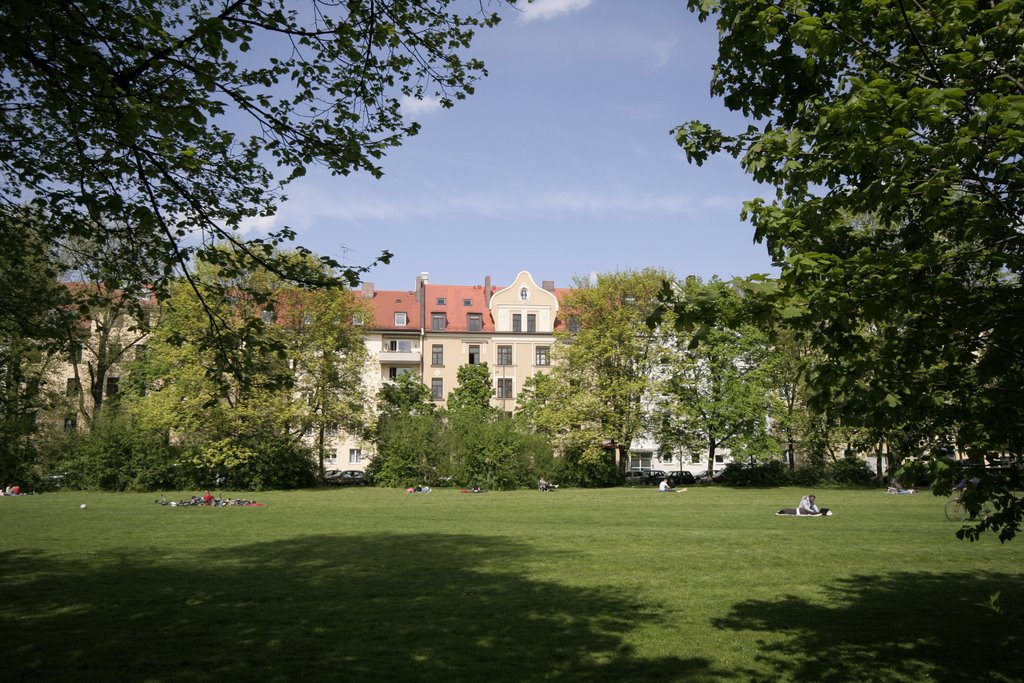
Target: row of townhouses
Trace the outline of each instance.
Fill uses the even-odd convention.
[[[357,317],[353,322],[363,326],[370,358],[364,379],[369,396],[375,396],[384,384],[410,372],[422,378],[437,405],[444,405],[450,392],[457,386],[457,372],[462,365],[486,363],[492,375],[492,406],[513,414],[525,382],[536,374],[550,370],[556,331],[574,331],[579,321],[561,314],[560,303],[571,289],[555,287],[552,281],[537,283],[529,272],[521,271],[510,285],[495,286],[487,276],[482,285],[432,285],[426,272],[417,276],[413,290],[378,290],[368,281],[355,293],[371,311],[369,319]],[[326,445],[325,464],[329,469],[365,469],[373,455],[373,444],[338,431]],[[658,444],[644,437],[633,444],[628,469],[688,469],[694,472],[707,471],[707,462],[696,457],[685,462],[659,459]],[[107,379],[107,392],[117,392],[118,374],[116,367]],[[67,388],[81,391],[80,379],[67,370]],[[727,451],[717,457],[723,467],[729,459]],[[66,418],[66,427],[74,427],[74,418]]]

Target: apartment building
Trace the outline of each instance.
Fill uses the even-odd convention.
[[[509,286],[495,286],[487,276],[482,285],[443,285],[430,283],[428,273],[418,275],[412,291],[376,291],[371,283],[364,283],[361,294],[373,310],[373,321],[367,321],[366,343],[376,363],[371,366],[372,377],[366,377],[372,393],[384,383],[406,373],[417,373],[430,389],[435,403],[444,405],[450,392],[457,384],[457,370],[463,365],[485,363],[491,369],[494,407],[513,412],[525,381],[539,372],[546,372],[550,366],[555,331],[565,328],[566,322],[559,317],[559,300],[568,290],[557,290],[549,280],[538,285],[529,272],[521,271]]]

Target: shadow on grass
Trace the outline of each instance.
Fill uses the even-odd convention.
[[[323,536],[246,546],[225,556],[200,555],[187,562],[128,555],[72,565],[25,553],[0,553],[0,642],[4,643],[3,671],[6,680],[125,680],[170,681],[199,680],[480,681],[558,681],[725,680],[734,675],[715,671],[707,659],[670,657],[655,660],[639,658],[624,638],[639,622],[659,619],[653,607],[634,604],[612,594],[532,580],[513,570],[528,562],[532,549],[489,538],[428,535],[359,537]]]
[[[1024,578],[1018,575],[949,573],[944,575],[908,573],[879,576],[859,576],[826,585],[821,601],[812,602],[789,595],[775,600],[753,600],[736,604],[729,615],[714,622],[715,627],[727,630],[751,630],[773,634],[760,642],[756,661],[772,673],[748,671],[742,677],[752,681],[935,681],[973,683],[977,681],[1024,681],[1024,623]],[[989,606],[990,596],[998,592],[1000,613]]]

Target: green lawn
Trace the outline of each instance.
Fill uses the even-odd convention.
[[[421,496],[383,488],[259,493],[260,508],[173,508],[154,505],[155,494],[63,493],[0,499],[0,672],[3,680],[134,681],[244,680],[437,681],[1024,681],[1024,539],[1002,546],[992,537],[974,545],[957,540],[938,499],[929,494],[893,496],[877,491],[818,491],[818,503],[836,512],[823,520],[775,517],[775,509],[795,506],[803,492],[795,489],[749,490],[691,487],[688,494],[660,494],[651,488],[465,494],[443,489]]]

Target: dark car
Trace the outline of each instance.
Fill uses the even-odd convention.
[[[715,469],[711,478],[709,478],[706,471],[700,473],[695,476],[695,482],[699,484],[704,483],[709,483],[713,482],[717,483],[721,483],[723,475],[725,471],[724,469]]]
[[[675,485],[688,485],[696,483],[696,479],[692,473],[688,471],[676,471],[668,473],[668,475],[672,480]]]
[[[646,472],[646,483],[654,485],[660,484],[668,475],[666,472],[659,470],[650,470]]]
[[[325,483],[332,485],[370,485],[371,481],[364,471],[356,470],[348,470],[344,471],[330,470],[325,475]]]
[[[625,483],[627,485],[645,485],[649,483],[647,473],[646,471],[638,470],[629,470],[624,473]]]
[[[664,471],[656,470],[629,470],[624,473],[626,485],[657,485],[667,476]]]

